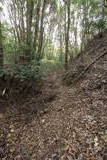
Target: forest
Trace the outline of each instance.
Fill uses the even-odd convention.
[[[0,0],[0,160],[107,160],[107,0]]]

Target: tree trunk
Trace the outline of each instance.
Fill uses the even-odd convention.
[[[46,4],[46,0],[44,0],[43,3],[42,11],[41,16],[40,30],[39,42],[38,47],[38,51],[37,55],[38,53],[37,57],[38,61],[42,58],[42,54],[43,40],[44,26],[43,22],[44,23],[45,9]]]
[[[69,48],[69,38],[70,24],[70,0],[69,0],[66,2],[67,8],[67,25],[65,39],[65,68],[67,71],[68,67],[68,62]]]
[[[32,24],[33,14],[34,4],[33,0],[27,0],[27,16],[26,14],[27,22],[27,38],[26,42],[27,46],[26,56],[29,57],[28,60],[29,61],[30,60],[32,55],[31,51],[32,37]]]
[[[42,0],[38,0],[36,10],[36,17],[35,28],[34,37],[33,48],[35,49],[35,53],[37,49],[37,43],[39,30],[39,25],[40,15],[41,1]]]
[[[2,25],[0,20],[0,67],[3,67],[3,62],[4,64],[3,58],[4,60],[3,55],[3,48],[2,35]]]

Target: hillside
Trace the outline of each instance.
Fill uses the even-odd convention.
[[[50,74],[49,75],[46,80],[44,80],[42,89],[38,94],[34,94],[32,97],[28,97],[26,101],[22,103],[12,102],[8,103],[5,113],[1,112],[0,117],[0,156],[1,160],[68,160],[106,160],[107,158],[107,92],[107,31],[105,31],[102,37],[96,36],[92,41],[88,43],[83,53],[79,57],[75,59],[71,65],[69,70],[63,77],[64,83],[69,84],[69,86],[63,85],[62,80],[62,72],[58,73],[55,72]]]
[[[69,85],[73,83],[74,81],[74,83],[79,80],[83,77],[83,80],[85,80],[85,78],[90,80],[97,84],[98,80],[101,81],[98,83],[103,83],[105,82],[101,82],[104,78],[106,82],[107,62],[107,30],[106,30],[102,33],[102,37],[99,36],[101,35],[96,35],[93,40],[89,42],[85,48],[84,52],[80,54],[77,58],[75,58],[71,64],[69,71],[65,74],[64,79],[65,83]],[[91,83],[92,82],[89,82],[87,85],[88,88]],[[97,80],[97,82],[94,81]]]

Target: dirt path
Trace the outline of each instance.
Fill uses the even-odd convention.
[[[51,73],[45,81],[44,86],[41,93],[38,97],[32,98],[29,103],[24,104],[24,107],[27,106],[27,108],[33,106],[33,111],[26,114],[17,112],[14,106],[14,110],[8,112],[6,116],[1,116],[0,129],[0,156],[1,160],[103,160],[104,153],[104,147],[107,140],[107,107],[105,101],[102,105],[102,100],[99,100],[99,95],[98,91],[94,92],[90,95],[81,91],[79,87],[72,88],[63,86],[61,82],[60,78],[57,78],[57,73]],[[41,96],[42,98],[42,103],[36,103]],[[35,107],[39,109],[34,112]]]

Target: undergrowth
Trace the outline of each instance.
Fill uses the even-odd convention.
[[[58,69],[59,68],[61,68],[62,64],[58,62],[54,61],[51,61],[43,60],[39,63],[33,60],[34,61],[29,62],[31,63],[18,65],[15,64],[7,66],[5,66],[2,68],[0,68],[0,78],[5,77],[6,77],[7,80],[10,77],[15,79],[19,79],[21,81],[32,80],[36,81],[34,80],[40,80],[45,78],[49,72],[52,72]]]

